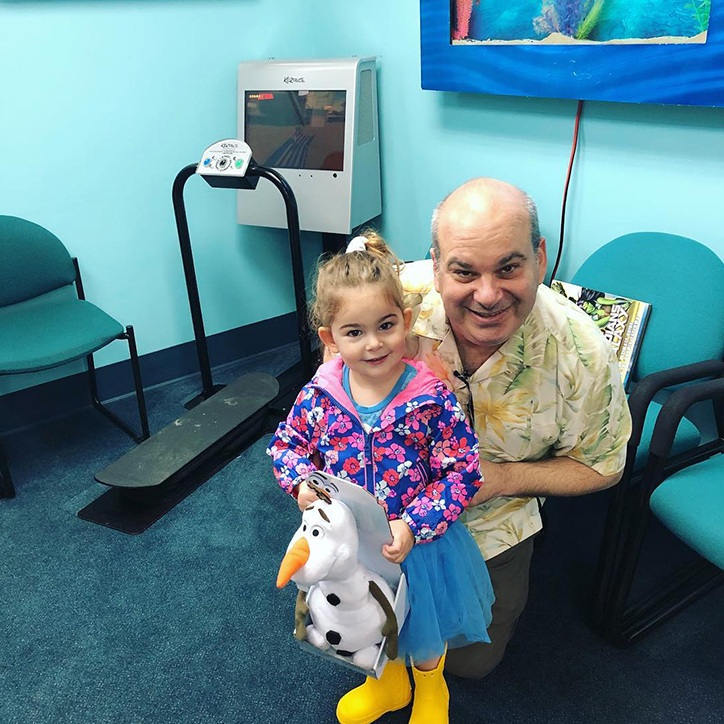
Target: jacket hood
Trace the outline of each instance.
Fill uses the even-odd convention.
[[[381,417],[385,418],[390,407],[394,408],[406,403],[410,400],[425,395],[434,395],[437,401],[442,383],[434,374],[424,362],[405,358],[405,362],[416,369],[417,373],[401,393],[397,395],[383,413]],[[354,403],[345,392],[342,382],[344,363],[341,357],[337,357],[332,360],[321,365],[310,383],[326,391],[341,404],[351,411],[356,409]]]

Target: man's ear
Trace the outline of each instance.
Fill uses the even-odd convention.
[[[338,354],[338,349],[334,341],[333,336],[329,327],[318,327],[318,335],[320,339],[324,346],[328,349],[334,354]]]
[[[435,290],[439,292],[438,280],[439,268],[439,261],[436,255],[434,248],[430,248],[430,257],[432,261],[433,273],[433,282]]]
[[[409,334],[411,329],[412,317],[413,312],[411,308],[407,308],[403,310],[403,319],[404,325],[405,335]]]
[[[545,238],[541,237],[539,246],[537,252],[537,258],[539,267],[538,272],[538,282],[540,285],[544,281],[547,271],[547,251]]]

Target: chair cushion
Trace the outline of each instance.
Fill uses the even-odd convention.
[[[30,300],[0,308],[0,374],[26,373],[46,369],[81,358],[99,349],[118,337],[124,330],[121,324],[93,304],[77,298],[72,287],[57,290]]]
[[[650,442],[652,437],[655,423],[661,407],[659,403],[651,402],[647,411],[643,429],[641,441],[636,452],[636,457],[634,465],[634,470],[638,471],[643,469],[647,461]],[[676,455],[693,449],[699,445],[701,437],[699,430],[688,418],[682,418],[672,446],[672,455]]]
[[[724,569],[724,454],[719,454],[707,460],[691,466],[667,478],[652,494],[650,504],[653,513],[674,533],[694,550],[720,568]]]

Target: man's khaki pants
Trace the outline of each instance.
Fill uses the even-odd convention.
[[[477,642],[468,646],[448,650],[444,671],[463,678],[479,679],[484,677],[492,671],[502,659],[528,598],[530,564],[534,545],[534,537],[529,538],[487,561],[488,568],[495,597],[495,601],[492,608],[492,621],[487,631],[492,643],[483,643]]]

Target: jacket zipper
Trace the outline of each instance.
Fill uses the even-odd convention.
[[[375,430],[368,434],[362,425],[359,415],[355,408],[354,412],[350,412],[343,404],[324,388],[317,384],[316,388],[351,419],[355,421],[363,435],[364,441],[364,450],[365,462],[364,469],[365,489],[376,498],[374,479],[373,458],[372,455]],[[418,405],[417,410],[421,410],[428,405],[437,405],[438,403],[432,400],[426,400]],[[396,415],[392,421],[392,427],[401,417]],[[410,401],[418,399],[414,397],[404,403],[399,404],[408,404]]]

